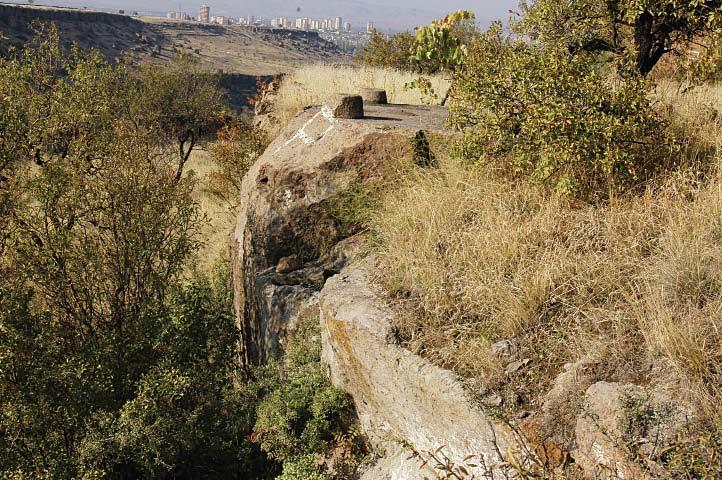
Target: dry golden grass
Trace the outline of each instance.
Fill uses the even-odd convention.
[[[415,89],[408,90],[403,87],[417,77],[412,73],[380,68],[325,65],[313,65],[295,70],[284,78],[279,93],[274,100],[274,114],[279,121],[279,128],[286,124],[305,106],[320,104],[331,95],[337,93],[357,93],[364,87],[385,89],[390,103],[405,104],[422,104],[439,101],[425,96]],[[440,76],[433,76],[432,87],[437,94],[443,96],[449,87],[449,81]],[[275,136],[279,131],[269,132]]]
[[[229,237],[235,223],[237,213],[234,207],[211,193],[207,188],[207,182],[210,174],[218,169],[212,157],[206,150],[196,149],[192,154],[186,166],[186,174],[193,174],[198,180],[198,185],[195,192],[195,198],[206,217],[201,233],[202,248],[196,253],[193,267],[201,273],[209,273],[218,261],[228,257],[230,245]]]
[[[493,172],[445,159],[437,171],[418,171],[396,191],[389,193],[373,225],[378,241],[382,280],[401,305],[400,331],[409,346],[442,366],[493,385],[507,385],[531,400],[544,394],[564,364],[586,357],[596,359],[600,380],[672,386],[712,414],[722,400],[722,319],[722,177],[712,173],[716,168],[722,106],[722,89],[706,87],[683,94],[662,88],[658,90],[659,99],[673,116],[673,126],[683,144],[679,163],[691,168],[656,181],[643,195],[619,198],[602,205],[581,204],[500,178]],[[488,347],[500,339],[517,339],[521,358],[530,358],[529,367],[510,377]]]

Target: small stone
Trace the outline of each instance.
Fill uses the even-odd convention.
[[[276,267],[276,272],[283,274],[292,272],[301,268],[303,264],[299,257],[294,255],[281,258],[278,263]]]
[[[512,341],[508,340],[502,340],[491,345],[491,350],[494,355],[500,358],[507,358],[512,356],[515,350]]]
[[[386,104],[388,103],[386,91],[382,89],[364,88],[361,91],[361,95],[363,99],[364,104]]]
[[[505,371],[506,374],[510,374],[514,373],[518,371],[523,367],[530,363],[530,359],[528,358],[526,359],[512,362],[506,366]]]
[[[335,118],[354,119],[358,119],[363,118],[364,114],[363,103],[363,98],[359,95],[341,94],[337,94],[326,103]]]
[[[487,406],[494,407],[500,407],[502,406],[504,402],[502,397],[498,394],[495,393],[488,396],[483,399],[483,403]]]

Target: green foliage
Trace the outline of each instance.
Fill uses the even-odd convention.
[[[221,100],[211,77],[190,71],[190,80],[174,70],[159,72],[150,67],[139,75],[120,65],[109,64],[98,52],[61,49],[56,28],[38,24],[35,38],[24,51],[0,60],[0,146],[2,173],[0,192],[4,247],[0,254],[0,478],[222,478],[252,476],[263,479],[276,473],[276,468],[248,437],[255,422],[255,409],[264,386],[250,382],[236,367],[237,336],[228,285],[229,268],[221,268],[213,281],[197,278],[187,281],[188,260],[199,244],[198,232],[202,219],[193,197],[195,180],[182,174],[184,161],[198,137],[216,125]],[[180,153],[167,145],[176,141]]]
[[[356,55],[356,60],[365,65],[376,67],[383,67],[392,68],[400,70],[414,70],[419,67],[411,61],[410,57],[414,43],[414,35],[407,32],[399,33],[391,36],[387,36],[375,30],[371,34],[368,44]]]
[[[474,14],[468,11],[460,10],[447,16],[441,20],[434,20],[431,24],[417,28],[411,52],[410,61],[424,67],[418,70],[423,74],[443,72],[454,72],[464,64],[468,51],[467,45],[476,35],[476,29],[474,25]],[[438,95],[431,86],[431,81],[427,78],[422,76],[405,85],[405,89],[419,89],[430,103],[437,99]],[[442,106],[446,102],[448,95],[442,101]]]
[[[183,477],[226,478],[244,473],[262,478],[265,472],[274,473],[274,467],[248,438],[255,420],[255,409],[260,391],[254,383],[240,383],[240,388],[234,388],[236,331],[226,292],[218,292],[205,280],[199,279],[173,293],[166,308],[159,309],[155,320],[160,327],[154,336],[144,340],[144,358],[148,364],[136,382],[126,380],[136,388],[120,406],[113,393],[112,377],[118,367],[108,363],[102,352],[91,349],[89,345],[77,345],[77,352],[69,351],[67,333],[57,327],[51,315],[32,313],[32,291],[5,286],[1,293],[0,340],[2,414],[0,418],[0,455],[4,460],[0,476],[10,472],[43,473],[51,477],[116,478],[154,478]]]
[[[569,55],[567,51],[507,38],[498,24],[482,35],[470,48],[466,67],[455,73],[450,122],[465,133],[460,145],[461,153],[469,159],[498,162],[507,173],[549,186],[558,191],[586,196],[610,195],[638,184],[663,165],[667,143],[665,124],[653,108],[650,98],[650,84],[639,77],[617,78],[598,64],[595,57],[589,54]]]
[[[279,477],[275,480],[325,480],[329,477],[319,471],[318,461],[315,455],[303,455],[301,456],[292,458],[283,464],[283,471]]]
[[[157,478],[169,473],[178,476],[191,477],[202,468],[207,476],[225,478],[242,472],[263,474],[262,455],[247,437],[252,428],[258,392],[252,384],[236,389],[233,384],[235,347],[238,339],[229,303],[204,280],[198,280],[177,293],[172,302],[170,314],[156,347],[164,353],[154,367],[144,374],[138,383],[136,395],[122,407],[118,421],[116,448],[139,464],[137,468],[145,478]]]
[[[433,21],[430,25],[419,27],[413,35],[406,32],[396,34],[388,37],[376,31],[372,32],[369,42],[357,56],[357,60],[369,66],[386,67],[395,68],[401,70],[411,70],[421,74],[431,74],[443,71],[452,71],[463,63],[466,53],[466,46],[475,34],[474,17],[473,13],[460,10],[449,15],[443,19]]]
[[[675,0],[614,0],[603,2],[591,0],[538,0],[522,3],[522,20],[515,28],[543,43],[566,49],[573,53],[582,52],[603,53],[617,63],[621,70],[644,75],[650,72],[660,59],[669,53],[684,53],[693,44],[703,43],[703,47],[716,45],[722,32],[722,3],[718,0],[705,0],[682,2]],[[713,49],[707,52],[714,55],[720,53]]]
[[[412,51],[411,61],[434,66],[425,73],[434,73],[438,71],[453,71],[464,63],[467,53],[467,42],[473,30],[474,13],[467,11],[460,10],[447,16],[441,20],[434,20],[431,24],[417,28]]]
[[[318,462],[315,455],[307,454],[291,459],[284,463],[283,470],[281,476],[277,477],[277,480],[326,480],[327,476],[320,472]]]
[[[289,345],[278,382],[258,406],[255,435],[262,448],[270,457],[284,463],[282,479],[329,478],[319,469],[318,460],[329,449],[339,447],[338,436],[349,429],[353,420],[353,407],[348,395],[332,386],[324,375],[320,360],[320,336],[318,318],[311,318],[302,323]],[[362,446],[357,443],[348,446],[352,454],[359,454]]]

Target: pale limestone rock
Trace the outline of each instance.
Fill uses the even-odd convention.
[[[504,425],[497,424],[470,400],[462,386],[451,372],[439,368],[418,356],[392,343],[392,310],[384,301],[381,291],[371,280],[369,272],[374,268],[373,259],[368,259],[347,267],[339,274],[329,279],[321,292],[320,299],[323,362],[328,366],[332,383],[352,395],[362,426],[374,445],[384,446],[396,440],[407,442],[420,452],[433,451],[443,446],[445,454],[457,464],[462,464],[468,455],[482,456],[486,465],[493,465],[502,460],[499,454],[516,445],[512,432]],[[478,475],[485,473],[480,469],[472,469]],[[395,480],[409,477],[390,476]]]
[[[678,433],[690,421],[690,413],[686,411],[667,394],[663,392],[649,392],[639,386],[605,382],[597,382],[588,388],[585,395],[584,411],[578,416],[575,430],[576,440],[576,448],[573,454],[576,461],[584,470],[587,475],[593,478],[630,480],[658,478],[664,475],[664,471],[654,461],[656,455],[673,441]],[[641,432],[643,438],[633,438],[628,426],[640,423],[647,423],[647,431]],[[632,461],[630,451],[625,445],[636,443],[637,462]],[[642,408],[637,410],[629,408],[629,399],[634,399]],[[640,463],[645,463],[646,470],[641,467]],[[636,419],[643,414],[646,418]]]

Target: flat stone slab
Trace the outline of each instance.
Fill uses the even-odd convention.
[[[359,121],[366,125],[378,128],[398,128],[412,130],[412,129],[429,131],[449,134],[450,133],[446,123],[448,112],[447,108],[439,106],[427,106],[392,104],[370,104],[365,107],[365,113],[364,118]]]

